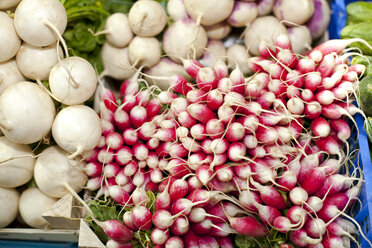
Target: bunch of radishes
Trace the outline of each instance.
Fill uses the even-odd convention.
[[[84,103],[92,97],[96,89],[97,83],[97,75],[92,65],[83,58],[69,55],[62,36],[67,24],[67,14],[62,4],[57,0],[44,1],[24,0],[20,1],[2,1],[0,8],[6,10],[13,5],[15,13],[0,11],[0,128],[3,135],[0,139],[1,152],[0,161],[0,182],[1,192],[2,206],[0,226],[5,227],[14,220],[19,209],[22,219],[30,226],[43,229],[48,224],[40,215],[49,210],[56,201],[67,193],[64,183],[68,183],[74,190],[81,191],[86,183],[87,177],[84,173],[83,168],[85,163],[82,159],[82,155],[96,146],[101,135],[101,127],[99,115]],[[26,184],[31,178],[35,179],[37,187],[24,191],[20,197],[15,188]],[[41,145],[42,149],[36,149]]]
[[[353,220],[345,213],[357,199],[361,189],[362,181],[357,170],[350,174],[349,169],[350,164],[348,141],[351,135],[349,120],[353,121],[352,116],[360,111],[352,102],[358,83],[358,77],[363,74],[365,67],[361,65],[349,65],[347,61],[349,54],[342,54],[347,45],[358,40],[330,40],[301,56],[294,53],[288,36],[282,33],[274,41],[272,46],[262,41],[258,49],[261,56],[249,58],[247,65],[255,74],[246,78],[238,65],[231,72],[222,60],[218,60],[213,67],[205,67],[196,60],[181,59],[191,81],[180,75],[162,78],[168,80],[171,89],[154,95],[153,86],[141,91],[138,74],[122,83],[120,101],[116,100],[113,93],[107,89],[102,91],[100,105],[103,131],[100,144],[89,157],[85,170],[91,178],[87,187],[109,196],[126,209],[121,225],[125,232],[112,234],[108,227],[103,229],[111,240],[106,245],[116,247],[121,243],[130,246],[128,242],[136,232],[151,230],[151,242],[158,247],[232,247],[231,234],[239,234],[254,237],[266,236],[273,229],[281,233],[289,233],[289,240],[280,240],[299,247],[344,247],[357,240],[351,234],[358,233]],[[155,202],[155,211],[150,212],[146,190],[158,191]]]

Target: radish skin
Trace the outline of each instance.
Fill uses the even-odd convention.
[[[16,55],[21,45],[21,40],[18,36],[14,27],[14,23],[13,20],[7,13],[0,11],[0,23],[2,23],[1,27],[0,28],[0,47],[2,47],[2,49],[0,53],[0,63],[6,61],[10,59]]]
[[[0,206],[0,228],[3,228],[9,225],[16,218],[19,208],[19,200],[20,196],[19,192],[15,189],[11,188],[9,189],[0,187],[0,199],[2,203]]]
[[[22,144],[28,144],[36,142],[47,136],[50,131],[55,115],[55,107],[52,100],[46,91],[34,83],[28,82],[18,82],[8,87],[0,96],[0,128],[1,130],[7,138],[14,142]],[[22,122],[22,126],[18,124]]]

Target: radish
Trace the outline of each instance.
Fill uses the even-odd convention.
[[[177,236],[173,236],[171,237],[167,240],[165,244],[165,248],[182,248],[184,247],[184,243],[182,239],[183,238],[181,238]]]
[[[182,61],[181,58],[194,58],[196,59],[202,56],[203,52],[207,45],[208,38],[206,32],[202,26],[198,26],[195,21],[189,18],[185,18],[175,22],[169,26],[166,30],[164,34],[162,43],[165,53],[174,61],[178,63]]]
[[[0,21],[2,24],[0,28],[0,47],[2,47],[2,50],[0,54],[0,62],[4,62],[10,59],[16,55],[21,45],[21,40],[18,36],[14,27],[13,19],[6,13],[1,11],[0,12]]]
[[[84,105],[74,105],[65,108],[60,111],[57,115],[53,123],[52,129],[52,133],[53,137],[58,145],[63,149],[67,151],[73,153],[68,156],[72,158],[82,154],[86,151],[93,149],[98,143],[100,138],[101,132],[101,128],[99,118],[97,114],[90,108]]]
[[[50,131],[55,115],[55,107],[52,100],[46,91],[36,84],[29,82],[18,82],[8,87],[0,96],[0,128],[6,137],[14,142],[22,144],[28,144],[36,142],[47,136]],[[22,126],[18,124],[22,122]]]
[[[0,228],[6,227],[7,226],[12,223],[15,219],[17,215],[19,207],[19,199],[20,195],[18,191],[15,189],[11,188],[9,189],[0,187],[0,199],[2,203],[0,206]]]
[[[121,48],[117,48],[113,46],[107,42],[103,44],[101,51],[101,55],[104,71],[100,75],[101,77],[108,76],[118,80],[122,80],[127,79],[134,75],[135,71],[131,66],[129,59],[128,52],[128,47]]]
[[[145,37],[135,36],[130,42],[128,46],[128,52],[129,60],[132,64],[132,66],[137,66],[152,67],[157,64],[160,60],[161,54],[161,50],[160,43],[157,38],[151,37]]]
[[[169,86],[170,86],[169,79],[175,75],[180,75],[184,77],[188,80],[190,77],[183,66],[179,64],[174,62],[174,61],[167,57],[162,57],[158,63],[156,65],[151,68],[146,70],[145,73],[145,77],[149,83],[151,83],[157,85],[160,89],[164,90],[168,90]],[[146,77],[146,75],[150,75],[150,77]]]
[[[106,40],[113,46],[120,48],[126,47],[129,43],[133,37],[133,35],[129,22],[127,15],[126,15],[122,13],[112,13],[107,19],[105,25],[105,30],[96,33],[96,36],[98,33],[102,33],[106,34]]]
[[[132,211],[132,216],[134,224],[136,225],[139,230],[143,230],[145,231],[150,229],[152,225],[151,219],[152,217],[152,215],[149,209],[144,206],[138,206],[138,205],[134,207]]]
[[[166,24],[167,16],[165,11],[161,4],[155,1],[149,1],[138,1],[133,4],[130,9],[128,15],[129,24],[134,34],[144,37],[150,37],[158,35],[162,31]]]
[[[295,27],[292,27],[288,29],[288,35],[291,41],[292,47],[293,52],[297,54],[302,54],[311,49],[312,41],[312,37],[309,29],[305,26],[299,26]]]
[[[18,52],[16,58],[17,65],[24,76],[30,79],[35,80],[46,80],[49,78],[49,74],[55,64],[57,64],[59,60],[63,58],[63,54],[61,48],[55,44],[44,47],[35,47],[24,42],[20,47]]]
[[[258,14],[259,16],[263,16],[267,15],[271,13],[274,2],[274,0],[258,0],[257,3]]]
[[[244,40],[245,45],[249,50],[250,54],[255,55],[259,55],[258,49],[258,45],[261,40],[264,40],[268,46],[273,45],[277,37],[281,34],[285,34],[287,33],[286,29],[283,24],[280,23],[279,20],[272,16],[265,16],[263,17],[259,17],[252,22],[245,33]]]
[[[33,171],[35,163],[35,156],[30,147],[26,145],[21,144],[17,144],[9,140],[3,135],[0,139],[0,187],[10,188],[14,188],[22,185],[26,183],[31,179],[33,175]]]
[[[52,0],[47,2],[40,0],[27,0],[21,2],[17,7],[14,16],[14,25],[17,32],[21,39],[31,45],[41,47],[50,45],[58,40],[63,41],[62,35],[67,25],[67,14],[65,9],[61,2],[57,0]],[[33,31],[37,29],[37,33]]]
[[[311,0],[305,0],[294,2],[290,0],[276,0],[274,3],[273,8],[273,12],[276,17],[281,20],[287,21],[290,24],[295,24],[300,25],[304,23],[309,20],[312,16],[314,12],[314,2]]]
[[[50,146],[43,151],[36,160],[34,171],[34,175],[35,181],[41,191],[46,194],[52,197],[56,197],[60,198],[64,196],[67,192],[62,183],[69,183],[74,190],[78,192],[81,191],[85,184],[87,179],[87,177],[84,172],[85,163],[77,159],[73,160],[68,158],[66,152],[57,146]]]
[[[207,26],[205,28],[207,35],[209,39],[213,39],[220,40],[225,38],[231,31],[232,27],[225,21],[224,21],[213,25]]]
[[[97,83],[97,78],[96,73],[92,65],[86,60],[82,58],[78,57],[69,57],[62,60],[51,69],[49,77],[49,85],[53,96],[57,98],[60,102],[64,104],[69,105],[81,104],[87,100],[92,97],[96,89]]]
[[[0,94],[9,86],[14,83],[25,81],[25,79],[18,67],[15,59],[11,59],[9,60],[4,62],[0,62]]]
[[[35,188],[28,188],[27,190],[23,191],[19,199],[19,211],[22,218],[26,224],[34,228],[42,229],[48,226],[50,224],[41,216],[46,212],[53,209],[53,205],[57,202],[56,198],[48,196],[38,189],[39,188],[33,187]]]
[[[250,23],[257,17],[258,13],[257,4],[252,2],[239,1],[235,1],[233,10],[232,11],[227,20],[230,25],[234,27],[240,27],[249,26]]]
[[[170,235],[169,230],[164,230],[157,228],[156,228],[152,230],[151,235],[151,241],[156,245],[160,245],[158,246],[165,244],[168,239],[169,239]]]
[[[312,16],[305,24],[309,29],[311,33],[312,39],[316,40],[317,39],[321,37],[327,29],[330,21],[330,7],[328,2],[324,0],[315,0],[314,3],[314,12]]]
[[[175,21],[188,17],[188,15],[185,8],[183,0],[169,0],[167,4],[167,11],[169,16]]]
[[[316,137],[326,137],[330,134],[331,128],[331,127],[328,121],[325,119],[321,117],[319,117],[312,121],[311,125],[311,129],[313,133]]]
[[[199,61],[205,66],[208,66],[213,67],[217,61],[218,60],[226,61],[226,49],[222,41],[218,40],[209,40],[207,44],[206,50],[203,55]]]
[[[223,0],[217,2],[212,0],[208,0],[201,2],[194,0],[184,0],[185,9],[190,16],[195,20],[197,20],[197,24],[199,25],[199,23],[203,25],[208,26],[216,24],[222,21],[227,18],[230,14],[233,8],[234,4],[234,0]],[[213,8],[213,12],[209,11]]]

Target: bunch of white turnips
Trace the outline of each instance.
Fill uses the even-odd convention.
[[[0,137],[0,199],[2,203],[0,209],[0,228],[8,225],[13,222],[18,212],[25,223],[32,227],[39,228],[46,228],[48,223],[41,215],[50,209],[57,200],[67,194],[64,183],[69,184],[75,191],[80,192],[86,183],[87,178],[83,170],[85,164],[82,158],[84,153],[94,148],[98,142],[101,134],[100,118],[94,110],[83,104],[93,96],[97,86],[97,75],[92,65],[86,60],[82,58],[68,55],[68,49],[62,37],[67,24],[67,14],[63,5],[57,0],[7,0],[0,3],[0,68],[0,129],[3,136]],[[50,145],[39,154],[35,154],[30,145],[48,143],[52,136],[57,145]],[[29,188],[20,193],[16,188],[28,183],[34,177],[37,187]],[[56,108],[54,101],[60,102],[62,107]]]

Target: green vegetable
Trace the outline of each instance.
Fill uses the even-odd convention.
[[[353,64],[362,64],[366,66],[366,74],[372,74],[372,65],[371,67],[372,61],[372,56],[357,56],[353,58],[352,63]]]
[[[371,33],[372,27],[372,22],[368,22],[370,23],[361,23],[349,25],[345,26],[341,33],[341,38],[344,39],[355,38],[359,38],[363,39],[369,43],[372,47],[372,31]],[[353,47],[357,47],[361,49],[363,54],[366,55],[372,55],[372,50],[365,45],[366,44],[357,43],[353,43],[349,46]]]
[[[360,107],[367,116],[372,116],[372,74],[369,75],[365,77],[360,81],[358,93],[358,103]]]
[[[371,143],[372,143],[372,117],[367,117],[366,121],[365,119],[364,128],[365,130],[368,138]],[[372,156],[372,150],[371,152],[371,158]]]
[[[357,2],[351,3],[347,5],[346,9],[348,17],[347,18],[347,25],[352,24],[354,24],[362,22],[372,22],[372,3],[370,2],[359,1]]]

